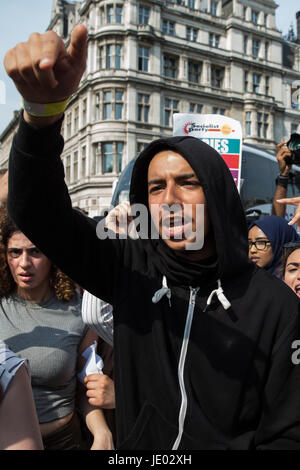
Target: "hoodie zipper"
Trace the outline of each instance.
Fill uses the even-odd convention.
[[[179,429],[177,437],[173,445],[172,450],[177,450],[179,446],[182,437],[187,407],[187,398],[184,381],[184,369],[191,327],[194,312],[196,295],[199,289],[190,287],[190,296],[188,309],[184,332],[183,340],[181,349],[179,362],[178,367],[178,376],[181,394],[181,404],[179,413],[178,424],[178,429]]]

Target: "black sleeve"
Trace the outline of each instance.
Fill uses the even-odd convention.
[[[64,179],[64,170],[60,155],[63,149],[63,139],[60,133],[62,120],[49,127],[37,129],[27,124],[21,117],[18,131],[14,138],[10,155],[9,174],[8,212],[20,230],[57,266],[72,279],[85,289],[108,302],[113,304],[113,291],[117,284],[117,266],[121,264],[119,259],[121,246],[118,240],[105,239],[101,240],[96,236],[96,221],[87,217],[76,210],[72,209],[72,205]]]
[[[264,391],[262,413],[262,417],[255,438],[257,450],[300,450],[300,364],[299,355],[294,348],[298,343],[300,348],[300,317],[298,313],[292,322],[288,326],[281,336],[274,349],[271,361],[270,370]]]

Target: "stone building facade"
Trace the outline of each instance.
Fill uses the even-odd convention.
[[[49,29],[53,29],[68,43],[71,31],[76,23],[84,23],[88,29],[88,58],[87,67],[77,92],[72,98],[66,111],[63,127],[65,145],[63,156],[66,178],[73,204],[89,212],[91,216],[98,215],[100,206],[109,205],[113,187],[123,167],[154,139],[172,135],[172,116],[175,112],[224,114],[240,121],[243,128],[245,142],[274,150],[276,144],[293,132],[300,131],[300,46],[299,41],[287,42],[276,28],[275,19],[276,3],[272,0],[88,0],[69,3],[63,0],[54,0]],[[0,149],[0,167],[5,159]]]

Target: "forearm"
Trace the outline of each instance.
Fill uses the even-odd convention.
[[[78,392],[78,404],[79,410],[85,422],[87,427],[93,436],[94,440],[93,447],[94,449],[103,450],[110,450],[114,448],[113,443],[112,434],[108,426],[102,410],[89,404],[87,398],[85,394],[85,390],[80,384],[80,389]]]
[[[277,199],[285,198],[287,193],[287,188],[282,187],[284,186],[277,185],[276,188],[273,200],[272,207],[272,215],[276,215],[284,218],[285,217],[286,205],[277,203]]]

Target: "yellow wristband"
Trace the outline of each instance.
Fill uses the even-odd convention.
[[[40,117],[49,117],[57,115],[64,112],[66,108],[70,98],[60,102],[44,104],[40,103],[34,103],[26,101],[22,97],[22,106],[25,111],[29,114],[33,116]]]

